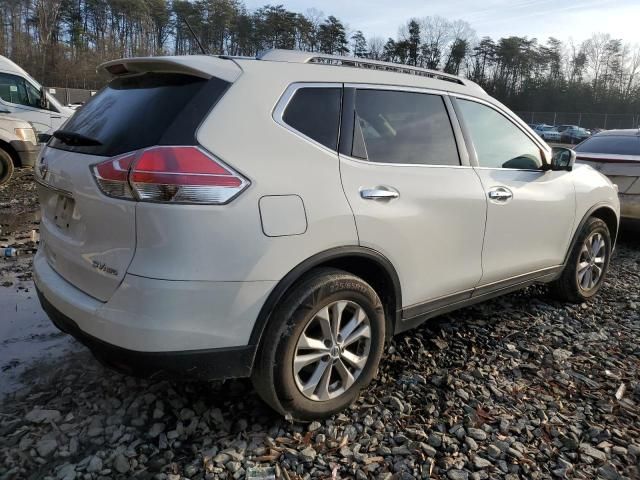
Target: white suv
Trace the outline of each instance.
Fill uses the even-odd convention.
[[[208,378],[251,377],[260,395],[275,409],[302,421],[330,415],[348,406],[374,376],[387,339],[439,314],[538,282],[551,282],[557,296],[577,303],[594,295],[602,285],[618,228],[619,202],[612,182],[588,166],[572,166],[575,155],[568,149],[553,151],[515,115],[468,80],[428,70],[359,59],[289,51],[271,51],[256,59],[203,56],[139,58],[111,61],[102,67],[115,78],[58,131],[44,150],[36,167],[42,211],[42,243],[34,262],[35,282],[44,308],[58,327],[80,339],[103,361],[122,370],[146,373],[160,370]]]

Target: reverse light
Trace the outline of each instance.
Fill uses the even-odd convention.
[[[231,200],[249,185],[249,181],[199,147],[193,146],[157,146],[118,156],[92,166],[93,174],[102,192],[110,197],[152,202],[210,204],[224,204]]]

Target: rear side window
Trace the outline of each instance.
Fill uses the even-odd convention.
[[[282,117],[284,122],[299,132],[332,150],[337,150],[339,127],[339,120],[341,101],[341,88],[316,88],[309,87],[298,89],[289,102]]]
[[[102,156],[112,156],[159,144],[195,144],[195,132],[206,114],[226,90],[228,83],[216,78],[208,80],[188,75],[167,73],[146,73],[141,75],[115,78],[74,115],[60,130],[95,141],[75,143],[52,138],[48,146],[61,149]]]
[[[437,95],[409,92],[361,89],[357,91],[356,104],[357,119],[354,136],[354,155],[375,162],[405,164],[441,165],[460,165],[459,157],[451,123],[443,99]]]
[[[575,147],[575,152],[624,155],[640,155],[640,136],[603,135],[591,137]]]

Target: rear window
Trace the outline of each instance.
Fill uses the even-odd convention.
[[[283,116],[283,121],[304,135],[333,150],[337,150],[339,127],[339,119],[341,103],[341,88],[316,88],[308,87],[297,90],[287,106]]]
[[[49,143],[50,147],[95,155],[112,156],[159,144],[195,144],[195,132],[203,118],[228,87],[228,82],[214,78],[210,80],[183,74],[162,73],[147,73],[140,75],[116,78],[73,115],[61,130],[94,140],[93,145],[71,145],[53,137]]]
[[[603,135],[589,138],[575,147],[575,152],[626,155],[640,155],[640,137],[636,136],[627,136]]]

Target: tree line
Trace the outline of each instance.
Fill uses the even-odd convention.
[[[255,56],[260,51],[271,48],[283,48],[384,60],[435,69],[464,76],[478,83],[489,93],[516,110],[592,112],[597,113],[640,113],[640,48],[623,42],[607,34],[597,33],[580,42],[563,42],[553,37],[540,42],[535,38],[513,36],[496,39],[488,37],[478,38],[470,23],[459,20],[453,21],[437,16],[410,19],[399,27],[396,38],[366,37],[361,30],[354,30],[333,15],[327,15],[316,9],[309,9],[303,13],[290,11],[281,5],[267,5],[251,11],[239,0],[1,0],[0,5],[0,53],[12,59],[46,85],[64,87],[99,88],[108,80],[94,69],[100,62],[120,57],[172,54],[180,55],[200,53],[200,46],[187,27],[188,22],[205,50],[212,54]]]

